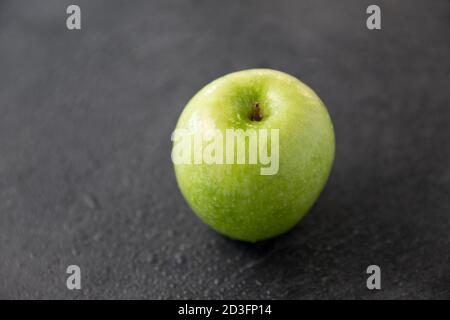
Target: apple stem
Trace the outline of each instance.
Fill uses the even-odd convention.
[[[252,107],[252,113],[250,117],[251,120],[254,121],[261,121],[263,117],[259,103],[254,103]]]

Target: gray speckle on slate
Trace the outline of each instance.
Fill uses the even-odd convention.
[[[450,175],[449,162],[450,110],[449,106],[450,46],[448,40],[450,1],[376,1],[382,8],[382,31],[369,31],[365,27],[367,1],[131,1],[76,1],[82,8],[82,31],[69,32],[65,27],[65,9],[72,1],[9,1],[0,1],[0,298],[156,298],[289,298],[450,298]],[[185,103],[202,85],[228,72],[254,67],[278,68],[299,77],[316,90],[328,107],[335,125],[337,141],[336,161],[329,183],[309,215],[292,231],[278,239],[254,245],[231,241],[211,231],[192,214],[177,189],[170,160],[170,134]],[[374,292],[365,289],[366,266],[377,263],[382,269],[382,291]],[[65,288],[66,266],[77,263],[82,269],[82,291],[70,291]]]

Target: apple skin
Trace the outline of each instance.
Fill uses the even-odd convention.
[[[334,160],[335,142],[333,126],[326,108],[318,96],[306,85],[294,77],[282,72],[268,69],[252,69],[235,72],[221,77],[202,88],[186,105],[178,121],[176,128],[202,131],[208,128],[216,128],[224,132],[228,128],[242,129],[255,128],[279,129],[279,172],[274,175],[260,175],[260,165],[238,164],[174,164],[177,184],[188,204],[201,220],[217,231],[233,239],[254,242],[274,237],[291,229],[308,211],[318,197],[326,183]],[[254,101],[260,103],[263,115],[262,121],[252,121],[249,116]]]

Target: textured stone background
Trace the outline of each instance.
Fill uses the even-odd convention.
[[[275,298],[450,298],[450,141],[450,46],[449,41],[450,1],[376,1],[382,8],[382,31],[369,31],[365,27],[367,1],[73,1],[0,1],[0,298]],[[170,134],[186,101],[207,82],[232,71],[255,67],[267,67],[283,70],[303,79],[323,98],[334,121],[337,139],[337,158],[329,183],[309,215],[291,232],[275,240],[253,245],[231,241],[211,231],[193,215],[177,189],[170,161]],[[69,32],[65,26],[67,4],[76,3],[82,7],[83,31]],[[83,290],[73,292],[65,288],[65,268],[72,263],[81,266]],[[372,293],[365,288],[367,265],[378,264],[382,269],[382,291]]]

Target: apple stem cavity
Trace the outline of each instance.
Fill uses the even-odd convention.
[[[253,121],[261,121],[263,117],[261,109],[259,103],[254,103],[252,107],[252,112],[250,116],[250,120]]]

